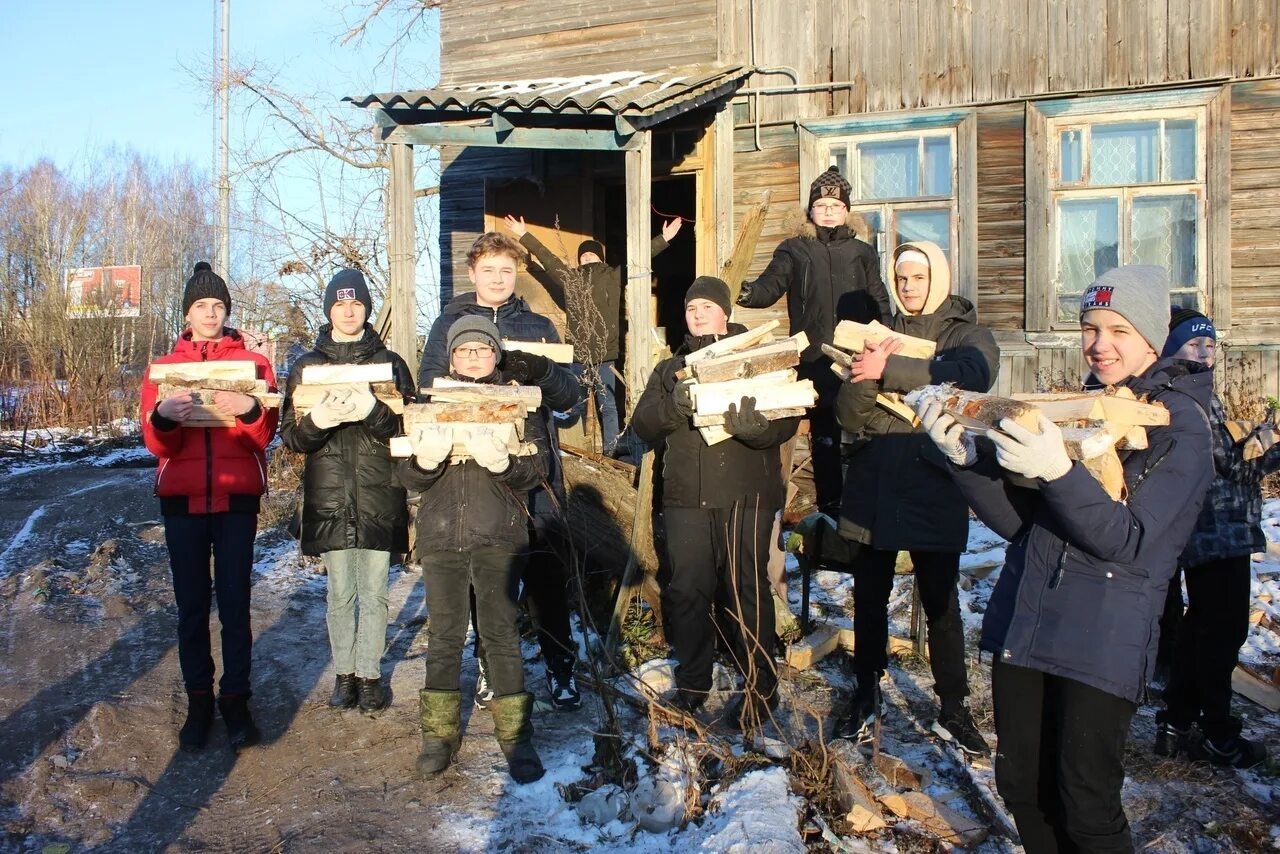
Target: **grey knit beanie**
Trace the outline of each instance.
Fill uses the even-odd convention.
[[[1170,320],[1169,283],[1167,270],[1155,265],[1127,265],[1107,270],[1085,289],[1080,303],[1080,317],[1090,310],[1099,309],[1114,311],[1127,319],[1157,354],[1161,352],[1167,335]]]
[[[477,315],[468,315],[458,319],[450,326],[447,334],[448,348],[450,353],[459,346],[469,343],[477,343],[489,345],[494,348],[496,354],[502,356],[501,335],[496,325],[487,318]]]

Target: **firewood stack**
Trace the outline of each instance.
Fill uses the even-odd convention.
[[[754,397],[758,411],[770,420],[802,416],[816,401],[816,391],[811,380],[798,380],[795,368],[808,341],[804,333],[772,341],[772,333],[778,326],[777,320],[743,333],[725,338],[686,356],[685,367],[676,375],[683,381],[690,381],[690,396],[694,403],[693,423],[709,446],[732,438],[723,428],[725,412],[730,404],[739,405],[744,396]]]
[[[249,360],[229,360],[223,361],[151,364],[147,377],[159,386],[158,400],[190,392],[195,394],[194,405],[191,414],[183,423],[190,427],[223,427],[233,425],[235,418],[220,411],[213,403],[213,394],[218,391],[231,391],[252,395],[263,408],[278,408],[282,395],[268,391],[268,381],[257,379],[257,363]]]
[[[536,445],[524,441],[524,424],[528,413],[533,412],[541,405],[542,395],[539,387],[472,383],[436,377],[431,388],[419,390],[421,395],[431,399],[426,403],[405,405],[403,417],[404,436],[394,437],[390,444],[392,456],[403,458],[413,456],[410,437],[418,426],[427,424],[446,426],[452,431],[455,443],[448,462],[455,464],[471,458],[468,444],[482,436],[492,434],[505,442],[513,456],[530,456],[537,453]]]
[[[850,377],[854,354],[863,353],[868,343],[878,345],[891,336],[903,345],[898,354],[909,358],[932,359],[936,350],[936,342],[894,332],[877,321],[866,324],[842,320],[835,329],[833,339],[834,345],[823,345],[822,350],[832,361],[831,369],[846,382]],[[897,394],[877,394],[877,404],[909,422],[915,423],[915,415]]]
[[[1139,400],[1130,389],[1112,387],[1099,392],[1036,394],[1018,394],[1008,398],[959,390],[950,385],[930,385],[914,390],[906,396],[906,402],[917,412],[933,398],[966,429],[980,432],[997,427],[1002,419],[1011,418],[1028,430],[1039,432],[1038,415],[1042,414],[1061,428],[1068,455],[1073,459],[1081,461],[1113,499],[1122,500],[1125,489],[1122,466],[1116,450],[1146,448],[1148,440],[1145,428],[1169,424],[1169,411],[1161,404]]]
[[[404,413],[404,401],[394,382],[393,366],[390,362],[374,364],[359,364],[311,365],[303,368],[301,379],[293,391],[292,402],[298,418],[304,417],[310,410],[329,397],[342,402],[362,386],[369,386],[377,399],[383,402],[397,414]]]

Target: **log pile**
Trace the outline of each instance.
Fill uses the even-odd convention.
[[[722,339],[686,357],[685,366],[677,375],[680,380],[690,384],[690,395],[694,405],[693,423],[709,446],[727,440],[731,436],[723,429],[724,415],[730,404],[738,405],[744,396],[754,397],[758,411],[770,420],[800,416],[816,402],[816,392],[810,380],[798,380],[795,368],[808,341],[804,333],[775,341],[770,339],[779,322],[771,321],[752,330]]]
[[[419,426],[430,425],[445,427],[451,432],[454,445],[448,460],[453,465],[471,458],[468,445],[483,436],[493,435],[506,444],[511,454],[518,456],[530,456],[537,453],[536,445],[524,441],[524,424],[527,416],[541,405],[541,390],[537,387],[516,386],[472,383],[437,377],[430,388],[421,389],[420,394],[430,402],[405,405],[403,411],[404,436],[393,437],[390,444],[392,457],[406,458],[413,455],[410,437]]]
[[[393,364],[387,363],[351,365],[333,364],[311,365],[304,367],[299,383],[294,387],[291,399],[297,418],[303,417],[313,408],[328,398],[341,402],[364,386],[370,387],[376,398],[384,403],[398,415],[404,412],[404,400],[394,383]]]
[[[822,350],[832,361],[831,369],[844,381],[849,381],[852,373],[853,355],[864,352],[868,344],[878,345],[888,338],[895,338],[903,347],[897,354],[908,358],[932,359],[936,351],[936,342],[895,332],[876,321],[866,324],[850,321],[841,321],[836,327],[833,337],[834,346],[822,344]],[[913,411],[903,403],[899,395],[882,393],[876,396],[876,404],[911,424],[917,420]]]
[[[1140,400],[1127,388],[1109,388],[1099,392],[1039,394],[1017,394],[1010,398],[960,390],[948,385],[930,385],[907,394],[906,401],[917,412],[932,399],[940,402],[943,409],[967,429],[980,432],[997,428],[1003,419],[1010,418],[1032,432],[1039,432],[1038,419],[1041,414],[1061,428],[1068,455],[1082,462],[1113,499],[1121,500],[1125,493],[1123,469],[1116,450],[1147,448],[1146,428],[1169,425],[1169,412],[1162,404]]]
[[[257,363],[249,360],[225,360],[227,361],[153,364],[149,367],[148,378],[159,386],[157,401],[181,394],[192,393],[194,402],[192,413],[182,424],[191,427],[223,427],[233,425],[235,418],[219,410],[213,403],[213,395],[218,391],[229,391],[252,395],[263,408],[277,408],[282,398],[280,394],[268,391],[268,381],[257,379]]]

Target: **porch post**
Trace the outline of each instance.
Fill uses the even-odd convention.
[[[651,259],[650,255],[651,159],[651,131],[637,131],[639,146],[625,152],[627,259],[626,283],[624,289],[627,325],[625,360],[626,405],[628,414],[634,411],[635,405],[647,382],[654,363]]]
[[[386,298],[391,307],[390,339],[387,343],[389,348],[405,359],[414,375],[417,376],[416,281],[416,225],[414,217],[414,150],[412,145],[393,142],[390,146],[391,162],[388,201],[388,246],[389,280]]]

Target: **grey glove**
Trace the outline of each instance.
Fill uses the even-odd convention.
[[[452,432],[447,428],[439,425],[419,425],[410,438],[411,444],[418,467],[424,470],[434,470],[450,455],[453,444]]]
[[[960,468],[973,465],[977,459],[976,447],[972,436],[949,414],[944,411],[940,402],[931,399],[919,414],[921,425],[934,443],[947,459]]]
[[[477,463],[494,474],[500,474],[508,469],[511,463],[511,456],[506,442],[502,440],[492,432],[485,431],[469,434],[466,440],[466,446],[468,451]]]

